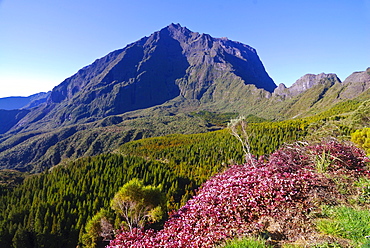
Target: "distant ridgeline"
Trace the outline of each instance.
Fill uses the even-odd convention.
[[[46,92],[41,92],[43,93],[39,93],[26,97],[8,97],[0,98],[0,110],[6,110],[25,109],[29,109],[35,107],[36,107],[41,104],[44,103],[50,94],[50,92],[44,93]]]

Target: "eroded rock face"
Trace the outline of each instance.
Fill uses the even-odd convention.
[[[313,74],[307,74],[298,79],[291,87],[287,88],[284,84],[280,84],[274,91],[272,95],[282,100],[294,97],[300,94],[305,92],[315,86],[320,85],[324,85],[328,89],[336,84],[339,90],[335,98],[342,99],[352,99],[358,96],[362,93],[370,89],[370,67],[363,71],[355,72],[348,76],[341,84],[341,81],[336,74],[329,73],[329,74],[322,73],[317,75]]]

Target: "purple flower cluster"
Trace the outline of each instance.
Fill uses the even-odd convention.
[[[261,232],[264,228],[260,220],[265,217],[278,218],[284,218],[285,209],[293,209],[293,214],[300,214],[306,211],[312,206],[307,199],[311,189],[320,184],[322,177],[315,169],[311,159],[313,154],[320,154],[324,151],[332,155],[334,167],[330,169],[352,170],[361,171],[365,166],[365,156],[362,151],[352,146],[334,142],[325,143],[303,147],[297,145],[280,149],[271,155],[268,162],[263,162],[263,159],[247,164],[232,166],[222,173],[216,175],[203,184],[195,196],[169,218],[163,229],[159,231],[135,229],[131,232],[123,231],[117,235],[107,248],[136,247],[213,247],[232,237]]]

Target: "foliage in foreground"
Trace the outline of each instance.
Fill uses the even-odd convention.
[[[110,244],[109,248],[134,247],[213,247],[233,238],[265,233],[273,240],[289,240],[293,241],[299,236],[308,238],[318,234],[314,226],[313,218],[308,214],[318,210],[322,204],[346,204],[354,181],[363,176],[368,176],[369,172],[365,167],[368,160],[363,151],[349,144],[345,144],[334,141],[328,141],[323,143],[303,146],[298,144],[284,147],[272,154],[267,162],[262,159],[258,161],[241,165],[234,165],[222,173],[218,174],[203,184],[198,193],[181,208],[170,217],[163,229],[157,232],[153,230],[134,229],[130,232],[122,231]],[[323,154],[331,154],[325,158],[329,161],[324,172],[318,172],[315,162]],[[348,188],[344,193],[343,188]]]
[[[238,238],[227,242],[223,245],[219,247],[221,248],[267,248],[271,247],[270,245],[266,244],[266,241],[260,238],[255,239],[257,238],[249,237],[251,238],[246,238],[240,239]]]
[[[9,189],[8,184],[4,188],[4,195],[0,197],[0,243],[6,247],[13,247],[16,241],[22,240],[26,243],[39,247],[75,247],[83,239],[86,223],[93,219],[101,208],[109,209],[110,201],[121,186],[134,177],[143,179],[146,184],[162,184],[169,200],[168,204],[173,210],[184,205],[194,189],[207,180],[211,176],[225,168],[229,164],[240,163],[244,160],[240,144],[225,130],[220,131],[193,135],[173,135],[165,137],[146,139],[125,144],[120,150],[125,156],[114,154],[103,155],[80,159],[66,163],[66,166],[60,166],[40,175],[31,176],[23,182],[15,180]],[[251,123],[247,126],[250,137],[251,152],[255,155],[269,154],[284,143],[300,140],[308,134],[313,133],[317,134],[317,127],[311,123],[320,120],[324,123],[328,122],[336,124],[335,131],[340,131],[347,135],[351,130],[345,125],[338,125],[346,118],[339,114],[357,109],[358,103],[351,104],[345,103],[330,111],[313,118],[270,123]],[[60,150],[67,153],[71,151],[79,152],[81,147],[90,144],[97,149],[101,145],[122,143],[124,141],[118,135],[122,130],[117,126],[105,126],[110,124],[105,122],[115,119],[109,118],[101,122],[101,134],[95,134],[96,129],[91,129],[92,137],[98,137],[99,142],[76,135],[75,139],[78,144],[72,142],[67,146]],[[160,120],[161,124],[142,121],[131,124],[135,127],[139,126],[143,129],[151,131],[153,126],[162,135],[178,131],[178,122],[168,123],[169,120]],[[199,125],[179,125],[185,129],[190,127],[199,131]],[[135,138],[146,137],[143,133],[137,132],[132,134]],[[316,155],[318,161],[323,152]],[[370,190],[364,188],[364,192],[370,194]],[[335,133],[335,137],[343,135]],[[144,157],[139,158],[130,155]]]
[[[357,247],[360,245],[368,242],[366,236],[369,236],[370,232],[370,211],[367,209],[362,210],[347,206],[336,206],[332,207],[325,207],[323,214],[326,218],[318,220],[317,225],[318,229],[325,234],[332,235],[348,239],[352,241],[351,245]]]

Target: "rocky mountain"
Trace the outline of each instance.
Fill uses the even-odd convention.
[[[330,82],[333,84],[337,83],[341,83],[341,81],[337,76],[336,74],[331,74],[333,73],[328,74],[322,73],[317,75],[313,74],[307,74],[298,79],[291,87],[287,88],[284,84],[280,84],[275,90],[273,94],[277,96],[281,96],[285,98],[290,97],[290,98],[298,95],[317,85],[322,85],[328,82]]]
[[[17,110],[0,110],[0,168],[14,168],[24,171],[38,172],[57,164],[63,160],[113,151],[120,145],[131,140],[174,133],[189,133],[204,132],[219,128],[190,113],[203,110],[220,113],[236,113],[246,115],[252,114],[266,119],[275,120],[309,115],[314,111],[322,111],[340,101],[356,97],[369,88],[366,72],[359,73],[342,83],[335,74],[305,75],[289,88],[284,85],[276,86],[267,73],[254,48],[247,45],[224,38],[214,38],[207,34],[196,33],[178,24],[172,24],[119,50],[114,51],[83,68],[54,88],[45,101],[32,108]]]
[[[171,100],[177,105],[187,102],[186,106],[197,106],[203,103],[212,104],[229,101],[239,97],[230,95],[230,91],[237,87],[244,92],[252,86],[263,91],[272,92],[276,86],[265,70],[255,50],[249,46],[223,38],[214,38],[206,34],[195,33],[177,24],[172,24],[167,27],[127,46],[123,49],[115,51],[87,66],[54,88],[46,104],[28,115],[16,128],[28,128],[30,123],[41,122],[48,122],[50,128],[65,125],[95,121],[108,116],[121,114],[162,104]]]
[[[5,133],[9,130],[15,125],[26,115],[31,111],[29,111],[24,109],[20,109],[8,110],[0,109],[0,118],[1,122],[0,129],[0,134]]]
[[[50,92],[43,92],[35,94],[27,97],[15,97],[17,96],[10,97],[0,98],[0,109],[6,110],[25,109],[36,107],[41,104],[44,103],[49,96]]]
[[[291,87],[287,88],[284,84],[280,84],[274,91],[272,95],[276,97],[285,98],[293,98],[309,90],[314,87],[318,87],[321,85],[327,85],[327,88],[330,88],[335,85],[340,87],[340,91],[338,94],[338,99],[351,99],[357,96],[366,91],[370,88],[370,68],[367,68],[366,71],[361,71],[353,73],[344,80],[343,84],[336,74],[330,73],[329,74],[321,73],[316,75],[314,74],[307,74],[298,79]]]
[[[370,67],[365,70],[367,71],[361,71],[352,73],[352,74],[345,79],[343,83],[346,84],[360,82],[363,84],[368,86],[370,83]]]
[[[85,154],[91,144],[87,145],[80,151],[73,148],[66,155],[60,146],[65,148],[68,139],[76,141],[87,133],[95,137],[87,138],[87,144],[97,137],[90,132],[91,128],[120,124],[127,120],[143,116],[164,115],[175,115],[197,110],[225,111],[234,108],[241,108],[244,103],[255,100],[256,96],[265,98],[277,87],[268,75],[254,48],[225,38],[214,38],[207,34],[196,33],[178,24],[172,24],[119,50],[114,51],[82,69],[53,89],[46,102],[22,114],[3,114],[4,118],[8,117],[13,121],[3,121],[10,124],[0,129],[3,134],[0,138],[0,168],[5,168],[12,164],[23,170],[31,170],[34,164],[40,164],[39,159],[49,152],[51,157],[42,167],[49,167],[60,161],[62,156],[69,157],[73,155],[78,156]],[[142,136],[133,135],[122,140],[128,140]],[[121,129],[127,130],[126,124],[122,124]],[[199,126],[198,130],[207,130]],[[20,117],[14,121],[15,115]],[[100,150],[95,147],[93,151]],[[234,107],[237,102],[239,107]],[[202,121],[198,121],[202,127]]]
[[[349,98],[350,98],[355,94],[359,92],[363,92],[370,88],[370,67],[366,69],[366,71],[355,72],[353,73],[344,80],[343,84],[346,88],[347,89],[341,93],[342,97]]]

